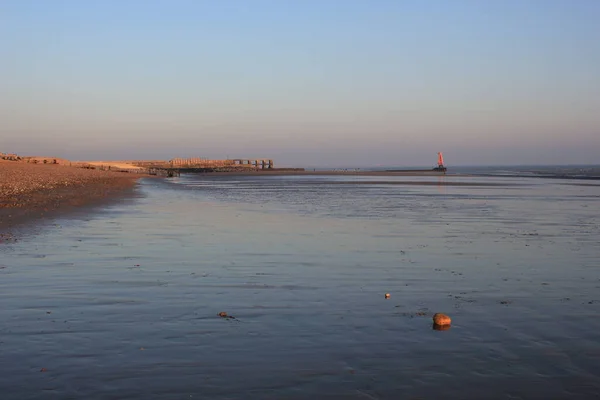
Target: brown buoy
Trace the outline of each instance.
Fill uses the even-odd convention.
[[[386,293],[385,295],[385,299],[389,299],[391,295],[389,294],[391,293]]]
[[[448,316],[442,313],[437,313],[433,315],[433,321],[435,325],[443,326],[450,325],[451,323],[451,318]]]

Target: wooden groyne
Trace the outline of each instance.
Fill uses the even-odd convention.
[[[269,159],[238,159],[216,160],[212,160],[201,158],[175,158],[169,161],[170,167],[183,169],[214,168],[234,168],[265,169],[272,169],[274,166],[273,160]]]
[[[22,158],[16,154],[12,153],[4,153],[0,152],[0,160],[16,161],[20,161]]]
[[[155,175],[172,177],[178,176],[182,173],[238,173],[281,172],[288,169],[275,168],[274,163],[272,159],[237,159],[215,160],[204,158],[174,158],[170,160],[123,160],[101,161],[71,161],[59,159],[42,159],[38,157],[28,157],[26,162],[43,163],[49,163],[74,166],[79,168],[131,173]]]
[[[121,160],[99,161],[71,161],[59,158],[45,157],[22,157],[12,154],[0,153],[0,160],[9,160],[38,164],[46,164],[67,165],[80,168],[119,172],[167,176],[178,176],[182,173],[246,173],[265,172],[304,171],[304,169],[275,168],[273,160],[265,158],[243,159],[212,159],[196,157],[190,158],[174,158],[170,160]]]
[[[131,161],[132,165],[146,169],[150,175],[178,176],[182,173],[199,173],[222,172],[235,172],[269,170],[274,170],[274,163],[272,159],[238,159],[214,160],[203,158],[174,158],[168,161],[155,161],[145,160]]]

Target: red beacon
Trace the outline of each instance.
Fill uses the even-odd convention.
[[[433,170],[437,171],[441,171],[445,172],[447,169],[444,165],[443,155],[442,152],[438,152],[438,166],[433,169]]]

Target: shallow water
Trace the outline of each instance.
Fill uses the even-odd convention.
[[[191,175],[169,180],[142,180],[138,197],[99,209],[84,217],[64,217],[0,248],[0,391],[2,399],[70,398],[169,399],[194,398],[227,399],[268,399],[527,398],[595,398],[600,392],[600,215],[600,186],[556,179],[451,177],[413,178],[440,183],[432,186],[394,184],[411,178],[335,176],[213,177]],[[431,316],[442,311],[453,317],[452,327],[444,332],[432,329]],[[500,186],[454,186],[453,182],[494,182]],[[236,319],[225,319],[216,315],[223,310]]]

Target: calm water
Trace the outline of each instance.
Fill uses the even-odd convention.
[[[171,180],[143,180],[138,187],[139,197],[101,208],[86,216],[70,216],[50,222],[12,243],[0,243],[0,399],[196,399],[497,399],[595,399],[600,392],[600,186],[597,182],[511,177],[392,178],[388,177],[207,177],[191,175]],[[445,331],[432,330],[431,315],[443,311],[453,318],[452,328]],[[454,186],[437,182],[486,182],[499,186]],[[430,186],[396,183],[410,181],[432,181]],[[216,315],[223,310],[236,319],[225,319]]]

